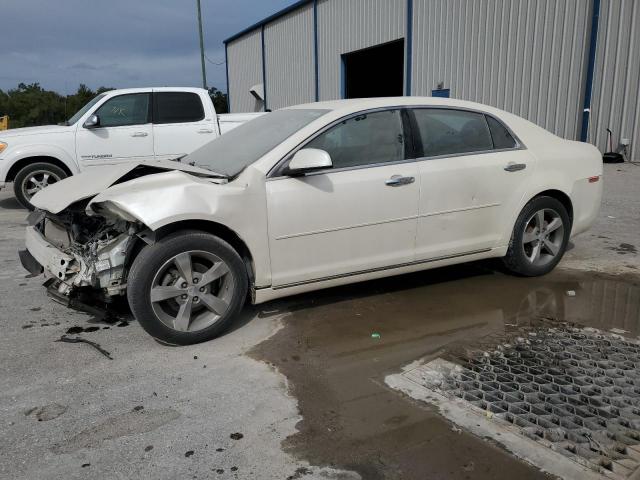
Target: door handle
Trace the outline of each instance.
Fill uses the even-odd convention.
[[[202,134],[208,134],[213,133],[213,130],[211,129],[201,129],[197,131],[197,133]]]
[[[400,186],[407,185],[414,183],[416,177],[408,176],[394,175],[384,183],[388,186],[396,187]]]
[[[510,162],[504,168],[505,171],[509,172],[513,172],[520,171],[526,169],[527,164]]]
[[[148,136],[148,133],[146,132],[135,132],[130,135],[133,137],[144,137]]]

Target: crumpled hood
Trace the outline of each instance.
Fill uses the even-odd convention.
[[[73,127],[62,125],[45,125],[47,126],[28,127],[11,129],[0,132],[0,140],[8,139],[18,137],[31,135],[42,134],[73,132]]]
[[[222,176],[202,168],[167,160],[155,160],[151,161],[128,162],[120,164],[89,167],[85,172],[70,177],[64,180],[53,184],[37,193],[30,201],[36,207],[54,214],[57,214],[75,202],[95,196],[105,191],[131,172],[136,177],[171,171],[181,171],[205,177],[219,178]]]

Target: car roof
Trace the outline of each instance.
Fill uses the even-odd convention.
[[[378,108],[392,107],[397,106],[424,106],[458,108],[462,108],[474,110],[478,110],[489,113],[504,113],[501,111],[489,106],[473,102],[447,98],[410,96],[405,96],[401,97],[390,97],[368,98],[324,101],[304,104],[287,107],[287,109],[322,109],[346,113]]]
[[[141,93],[152,92],[150,91],[158,92],[169,91],[173,92],[177,91],[184,92],[200,93],[206,90],[201,88],[189,87],[148,87],[144,88],[134,88],[118,89],[110,90],[104,93],[111,94],[115,93],[120,94]]]

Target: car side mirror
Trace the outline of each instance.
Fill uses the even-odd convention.
[[[285,173],[286,175],[293,176],[299,176],[312,171],[329,168],[333,166],[329,153],[323,150],[311,148],[299,150],[290,161]]]
[[[100,119],[98,115],[94,114],[93,114],[84,122],[83,126],[88,129],[100,127]]]

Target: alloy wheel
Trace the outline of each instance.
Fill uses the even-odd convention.
[[[564,225],[561,217],[555,210],[546,208],[539,210],[533,214],[525,224],[524,232],[522,238],[522,243],[525,255],[529,263],[535,266],[544,266],[553,261],[560,252],[563,244],[565,232]]]
[[[23,195],[29,200],[39,191],[54,183],[59,181],[62,179],[56,174],[47,170],[36,170],[30,174],[24,181],[21,186]]]
[[[234,291],[233,275],[228,265],[216,255],[203,251],[187,251],[174,256],[164,263],[154,276],[149,294],[153,311],[160,321],[173,330],[185,332],[196,332],[209,327],[218,321],[229,308]]]

